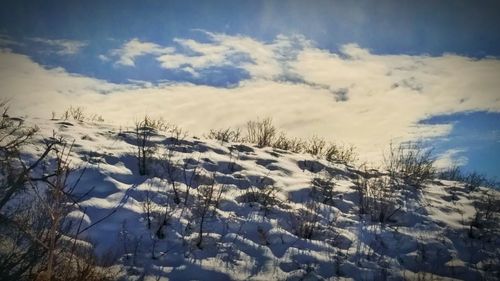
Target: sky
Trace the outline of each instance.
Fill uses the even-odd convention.
[[[356,145],[361,161],[378,162],[389,143],[421,140],[433,147],[440,167],[457,165],[500,179],[500,16],[500,3],[496,1],[150,1],[1,1],[0,14],[0,97],[10,99],[12,111],[48,119],[52,111],[60,113],[70,106],[83,106],[88,112],[102,115],[106,121],[126,126],[146,114],[176,123],[198,136],[214,128],[243,126],[250,119],[272,117],[276,125],[292,135],[304,137],[319,135],[336,142]]]

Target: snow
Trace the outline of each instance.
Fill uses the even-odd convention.
[[[368,216],[359,214],[359,198],[354,184],[361,174],[353,167],[329,163],[306,154],[299,154],[268,148],[257,148],[251,144],[223,143],[213,140],[188,137],[176,144],[168,133],[159,132],[152,139],[158,149],[154,156],[158,157],[170,150],[175,152],[171,160],[179,163],[180,179],[176,186],[183,198],[187,186],[182,174],[182,166],[187,160],[186,171],[190,176],[196,168],[200,175],[191,192],[187,207],[173,203],[173,191],[170,183],[161,177],[161,166],[151,165],[150,175],[139,176],[133,134],[113,125],[38,119],[26,120],[40,127],[40,136],[49,137],[53,131],[68,140],[75,140],[71,161],[80,171],[85,170],[75,192],[82,195],[88,193],[79,205],[86,210],[85,214],[78,210],[71,212],[70,218],[77,221],[83,217],[83,227],[89,226],[109,215],[106,219],[89,228],[80,238],[95,242],[97,256],[112,252],[118,257],[115,262],[124,268],[123,279],[166,280],[326,280],[337,278],[344,280],[397,280],[425,278],[436,278],[444,280],[473,280],[487,275],[483,265],[492,264],[498,274],[500,251],[498,235],[488,242],[467,237],[468,222],[474,213],[473,201],[484,189],[471,193],[459,182],[437,180],[418,190],[410,190],[404,197],[404,206],[394,217],[394,222],[383,224],[371,221]],[[201,250],[196,245],[198,226],[195,207],[199,184],[209,179],[214,174],[216,181],[224,185],[225,190],[213,216],[207,219]],[[318,203],[316,208],[311,208],[311,179],[323,175],[334,175],[334,196],[328,204]],[[149,195],[157,212],[162,212],[167,205],[170,209],[168,223],[162,229],[164,237],[159,239],[147,226],[144,205]],[[275,186],[277,202],[272,202],[267,208],[255,202],[246,202],[245,193],[253,186],[262,187],[267,185]],[[318,218],[317,230],[310,239],[298,237],[293,222],[302,218]],[[159,225],[158,217],[152,216],[152,225]],[[499,191],[492,190],[496,197]]]

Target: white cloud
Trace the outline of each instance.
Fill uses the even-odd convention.
[[[456,166],[463,166],[467,164],[468,162],[468,158],[462,155],[459,155],[464,153],[467,151],[464,149],[450,149],[438,156],[438,158],[435,163],[436,168],[440,169],[444,169]]]
[[[291,55],[310,43],[301,36],[286,37],[280,35],[272,43],[264,43],[248,37],[238,36],[233,36],[204,32],[209,37],[210,43],[202,43],[189,39],[182,39],[176,38],[174,41],[187,51],[173,53],[160,56],[156,59],[161,63],[161,66],[167,69],[180,69],[187,66],[194,75],[200,70],[212,67],[231,66],[246,70],[253,78],[260,78],[273,79],[278,78],[286,73],[286,64]]]
[[[339,54],[317,48],[302,38],[295,39],[281,36],[269,44],[245,37],[212,34],[216,39],[209,43],[177,39],[178,44],[187,48],[189,52],[179,53],[170,48],[132,40],[132,48],[116,53],[123,64],[134,63],[133,58],[143,54],[154,54],[169,67],[180,67],[192,71],[193,75],[199,75],[197,69],[236,62],[226,54],[247,53],[252,62],[243,61],[238,66],[248,70],[252,77],[229,89],[181,83],[154,85],[144,83],[140,86],[124,86],[70,74],[61,69],[47,70],[24,56],[7,52],[0,53],[0,94],[11,93],[13,109],[47,118],[52,110],[61,111],[71,104],[77,104],[103,115],[105,119],[128,124],[145,113],[172,121],[199,135],[213,128],[242,125],[248,120],[266,116],[273,117],[277,125],[293,135],[305,137],[318,134],[329,139],[353,144],[358,147],[362,160],[378,159],[389,142],[449,135],[452,124],[436,125],[419,124],[420,120],[436,115],[477,110],[500,112],[500,80],[496,77],[500,70],[500,61],[493,58],[476,60],[456,55],[439,56],[377,55],[355,45],[343,46]],[[345,97],[344,101],[338,102],[336,92],[342,92]],[[298,77],[293,83],[279,77]]]
[[[52,39],[40,38],[36,37],[38,38],[30,38],[32,41],[48,45],[56,48],[55,53],[59,55],[74,55],[80,52],[81,49],[88,45],[88,43],[80,41],[73,40],[59,39]]]
[[[118,58],[116,64],[126,66],[135,66],[135,58],[146,55],[161,55],[173,52],[174,48],[167,47],[163,47],[157,44],[149,42],[141,42],[139,39],[135,38],[125,43],[121,48],[111,50],[110,55]]]
[[[102,61],[105,62],[110,61],[110,58],[108,56],[101,54],[99,56],[98,54],[98,58]]]
[[[9,36],[5,34],[0,34],[0,47],[3,46],[10,46],[15,45],[19,46],[22,45],[22,44],[14,40]]]

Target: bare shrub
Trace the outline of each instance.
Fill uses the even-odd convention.
[[[477,172],[471,172],[463,175],[461,181],[465,182],[467,188],[471,191],[477,190],[477,188],[481,186],[489,188],[492,188],[499,187],[500,185],[499,183],[494,181],[493,179],[489,179],[484,175]]]
[[[39,271],[42,265],[42,261],[47,258],[47,247],[45,239],[41,240],[45,232],[50,226],[46,213],[39,211],[39,202],[33,199],[19,201],[20,204],[11,207],[6,210],[2,210],[0,217],[0,280],[31,280],[30,276],[35,272]],[[31,208],[22,206],[31,206]]]
[[[0,100],[0,108],[1,112],[0,121],[0,280],[26,280],[32,272],[38,269],[42,260],[46,257],[48,246],[40,239],[49,226],[46,213],[38,211],[39,202],[31,197],[23,197],[22,195],[27,192],[27,187],[35,170],[45,159],[52,150],[52,142],[43,148],[41,155],[29,162],[21,158],[21,153],[25,146],[31,144],[38,128],[25,126],[23,121],[9,116],[7,102]]]
[[[485,176],[480,174],[476,172],[472,172],[463,176],[462,181],[466,183],[466,187],[471,190],[474,190],[478,188],[479,186],[488,184],[488,181]]]
[[[250,187],[245,190],[243,197],[243,201],[250,203],[259,203],[266,213],[270,210],[271,207],[281,203],[278,197],[278,194],[280,190],[277,186],[271,183],[266,183],[265,181],[266,177],[262,177],[259,184],[255,185],[251,185]]]
[[[140,122],[144,123],[142,125],[151,129],[158,131],[162,131],[166,132],[170,130],[174,125],[171,124],[167,122],[161,118],[157,119],[151,117],[147,115],[145,115],[144,119]]]
[[[293,152],[298,153],[302,152],[305,147],[305,142],[301,139],[296,137],[292,138],[287,137],[285,133],[281,132],[272,145],[273,148],[276,148]]]
[[[37,274],[37,279],[48,280],[111,280],[116,277],[110,270],[99,266],[99,262],[93,253],[93,244],[82,244],[82,241],[78,241],[78,235],[87,230],[106,218],[105,217],[84,228],[80,227],[86,210],[80,207],[79,202],[85,195],[75,195],[74,191],[85,171],[84,168],[76,178],[71,176],[77,169],[71,165],[70,157],[74,143],[67,143],[63,138],[57,138],[52,150],[54,158],[51,172],[41,178],[31,180],[42,185],[32,183],[32,189],[37,193],[37,197],[40,203],[38,212],[46,214],[47,226],[45,234],[38,241],[44,244],[47,251],[46,257],[40,265],[40,270]],[[76,226],[73,219],[69,219],[68,214],[77,208],[81,211],[82,217]]]
[[[142,195],[141,205],[143,214],[147,224],[147,228],[153,232],[155,236],[152,236],[153,248],[152,255],[154,258],[154,246],[157,241],[156,239],[163,239],[165,236],[163,232],[164,227],[167,225],[175,209],[176,208],[172,208],[165,196],[162,196],[161,193],[156,192],[152,192],[149,186]]]
[[[58,257],[61,261],[54,270],[51,280],[46,274],[46,272],[42,272],[37,275],[37,280],[71,281],[104,281],[119,280],[119,272],[117,269],[103,265],[112,262],[98,258],[94,253],[94,247],[91,245],[83,245],[75,248],[70,256],[64,252],[59,252]]]
[[[445,180],[460,181],[464,180],[463,179],[463,175],[461,170],[459,166],[453,166],[442,170],[437,174],[437,178]]]
[[[324,150],[326,146],[326,141],[322,138],[315,135],[314,136],[310,138],[307,142],[305,150],[305,152],[310,154],[314,156],[320,157],[323,156]]]
[[[359,170],[363,170],[363,176],[360,176],[356,179],[355,184],[355,188],[357,192],[359,200],[359,213],[361,214],[365,214],[368,212],[369,206],[369,201],[367,197],[368,196],[369,178],[368,179],[369,174],[366,165],[362,165]]]
[[[93,122],[104,122],[104,118],[100,115],[96,114],[87,114],[84,107],[77,106],[77,107],[70,106],[70,107],[65,110],[62,114],[60,118],[67,121],[68,120],[73,120],[81,122],[84,122],[85,120]],[[56,112],[52,110],[51,116],[51,120],[57,120],[56,117]]]
[[[156,148],[154,144],[151,140],[156,128],[161,125],[156,123],[159,121],[154,120],[147,116],[145,116],[144,119],[135,123],[135,133],[136,147],[137,149],[136,154],[138,161],[139,175],[146,175],[148,172],[148,166],[151,160],[151,158]]]
[[[459,181],[465,183],[465,187],[471,191],[475,190],[481,186],[492,188],[500,186],[500,184],[491,179],[488,178],[484,175],[474,171],[467,173],[462,171],[459,166],[453,166],[446,169],[440,171],[437,175],[438,178],[446,180]]]
[[[119,233],[119,238],[122,243],[123,248],[123,252],[127,261],[131,259],[132,266],[137,266],[137,259],[140,247],[143,243],[143,235],[137,236],[131,233],[128,228],[126,220],[125,219],[122,223],[121,229]]]
[[[23,190],[25,184],[29,179],[31,172],[38,166],[51,150],[52,144],[48,145],[37,160],[31,163],[26,163],[20,158],[20,154],[23,147],[31,143],[34,136],[39,128],[25,126],[22,120],[11,119],[8,114],[8,108],[7,103],[0,100],[0,109],[1,113],[0,120],[0,204],[0,211],[15,194]]]
[[[77,107],[70,106],[69,108],[64,111],[61,117],[61,119],[66,120],[73,119],[73,120],[82,122],[84,121],[86,117],[84,108],[79,106]]]
[[[186,186],[186,190],[184,196],[184,208],[186,207],[189,201],[190,191],[193,188],[197,185],[201,178],[202,177],[198,165],[199,161],[196,161],[196,165],[192,165],[188,162],[190,161],[185,161],[182,167],[182,173],[185,186]]]
[[[143,194],[141,202],[141,206],[144,216],[146,220],[148,229],[152,229],[152,221],[157,217],[159,212],[160,214],[159,207],[154,200],[155,194],[148,188]]]
[[[296,214],[294,212],[290,218],[290,222],[292,229],[293,233],[297,236],[304,239],[312,239],[318,228],[321,217],[318,214],[320,210],[320,205],[316,201],[312,200],[306,203],[304,207],[299,209]]]
[[[356,183],[356,188],[360,197],[360,214],[369,214],[372,220],[382,223],[388,222],[401,208],[398,204],[397,190],[390,179],[386,177],[380,177],[376,178],[359,178]]]
[[[313,198],[317,199],[324,204],[332,204],[333,202],[335,182],[334,181],[334,177],[324,170],[320,175],[315,177],[311,180],[312,190],[312,194]]]
[[[178,126],[174,124],[170,124],[167,130],[170,134],[172,139],[174,142],[174,144],[178,145],[187,137],[188,133],[187,131]]]
[[[61,116],[61,119],[65,120],[69,120],[70,118],[70,114],[69,110],[65,110]]]
[[[77,196],[73,193],[84,169],[74,182],[69,180],[76,170],[69,165],[72,146],[62,139],[55,136],[39,141],[34,138],[38,128],[24,126],[22,119],[9,117],[7,103],[0,100],[0,108],[2,112],[0,119],[0,280],[111,280],[104,269],[99,269],[93,258],[92,252],[80,247],[81,241],[77,243],[78,235],[93,226],[81,227],[81,219],[76,226],[73,219],[68,217],[69,212],[80,206],[79,202],[85,195]],[[39,153],[32,158],[22,156],[26,146],[31,146]],[[82,119],[81,110],[75,109],[67,113],[78,121]]]
[[[207,136],[208,138],[217,140],[221,142],[221,145],[225,143],[232,142],[239,142],[242,140],[241,133],[240,129],[225,128],[227,129],[210,130],[209,134]]]
[[[68,177],[71,171],[70,163],[68,159],[74,144],[68,145],[60,139],[61,146],[54,146],[55,156],[56,158],[53,176],[45,180],[48,188],[46,198],[42,202],[44,203],[44,207],[49,215],[50,226],[48,230],[47,245],[48,254],[47,261],[47,268],[45,271],[50,281],[54,273],[54,269],[56,265],[56,256],[58,233],[60,227],[64,219],[70,211],[70,209],[66,203],[69,201],[68,194],[70,194],[69,188]],[[38,195],[43,198],[43,195]]]
[[[267,118],[261,121],[257,120],[258,121],[247,121],[247,132],[246,141],[257,144],[258,147],[262,147],[271,146],[276,136],[276,129],[272,122],[272,118]]]
[[[216,209],[217,209],[222,195],[225,189],[224,185],[217,184],[215,180],[215,175],[213,175],[211,184],[206,185],[202,185],[198,187],[198,197],[197,204],[194,209],[194,212],[198,220],[199,228],[197,241],[196,246],[201,249],[203,240],[204,226],[207,219],[216,215]]]
[[[389,154],[384,156],[384,162],[387,170],[393,180],[402,179],[404,183],[417,187],[421,187],[426,182],[434,177],[435,173],[434,163],[435,159],[432,154],[432,150],[425,149],[421,143],[408,143],[395,146],[391,143]]]
[[[500,225],[499,226],[500,216],[500,198],[496,191],[487,190],[482,192],[480,197],[474,201],[473,205],[475,210],[474,214],[470,221],[468,235],[472,238],[487,238],[498,237]]]
[[[70,158],[72,146],[60,138],[53,137],[45,142],[42,155],[31,165],[27,165],[19,158],[22,163],[18,168],[20,172],[8,171],[6,178],[14,176],[15,181],[5,181],[2,174],[2,186],[7,192],[3,194],[0,216],[0,274],[1,280],[106,280],[106,270],[99,269],[92,259],[93,254],[81,247],[81,241],[77,241],[79,234],[90,228],[98,222],[84,228],[81,227],[81,220],[75,225],[75,221],[67,215],[72,211],[79,207],[79,202],[85,195],[74,195],[74,190],[85,170],[75,179],[72,175],[75,169],[70,166]],[[43,171],[35,171],[35,167],[44,167]],[[85,209],[80,209],[83,220]],[[23,188],[30,185],[29,191]],[[12,188],[16,191],[10,195]]]
[[[357,154],[354,146],[346,146],[332,143],[325,149],[324,156],[325,154],[325,159],[330,162],[335,162],[343,164],[351,164],[357,160]]]
[[[160,159],[160,163],[161,169],[159,173],[160,178],[166,179],[171,186],[174,193],[174,201],[177,205],[181,202],[178,187],[178,182],[180,177],[180,173],[179,162],[174,160],[175,152],[172,150],[167,150]]]
[[[89,121],[94,122],[104,122],[104,118],[101,116],[103,115],[93,114],[88,117],[88,119]]]
[[[165,236],[163,232],[164,227],[168,224],[176,208],[172,208],[169,203],[165,203],[163,207],[163,212],[159,211],[159,208],[156,214],[156,220],[158,223],[157,228],[155,234],[157,238],[161,239],[165,238]]]

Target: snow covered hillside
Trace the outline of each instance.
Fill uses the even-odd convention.
[[[116,277],[128,280],[454,280],[496,280],[500,279],[499,191],[482,187],[473,188],[461,182],[433,179],[419,187],[406,184],[381,171],[361,169],[306,154],[265,147],[260,148],[251,143],[223,142],[203,137],[184,136],[183,132],[149,129],[142,139],[133,128],[124,128],[100,123],[26,118],[25,124],[38,126],[40,130],[32,145],[27,146],[22,154],[25,159],[36,159],[38,143],[55,134],[73,145],[66,161],[74,168],[68,176],[65,187],[71,187],[71,198],[76,199],[59,231],[64,238],[78,233],[78,239],[94,245],[95,254],[121,270]],[[33,177],[42,178],[52,166],[38,167]]]

